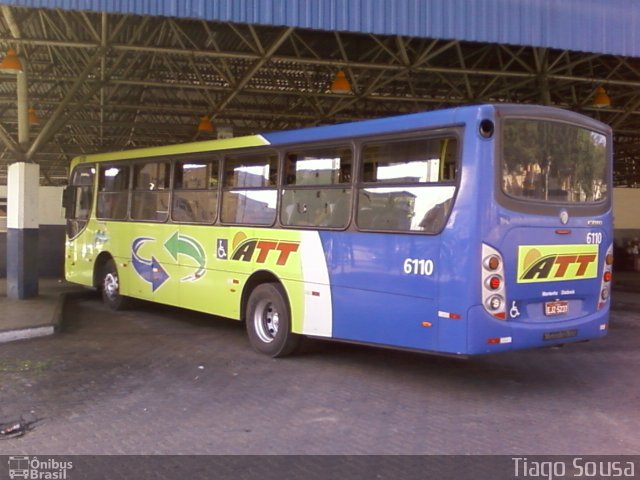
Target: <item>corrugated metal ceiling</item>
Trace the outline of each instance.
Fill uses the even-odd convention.
[[[640,55],[640,2],[632,0],[216,0],[0,0],[2,4],[30,7],[100,11],[116,13],[162,16],[256,24],[343,31],[522,45],[636,57]]]
[[[28,71],[28,104],[40,118],[40,123],[31,125],[27,147],[18,146],[17,84],[13,73],[0,72],[0,184],[7,164],[20,155],[39,163],[47,183],[65,182],[69,157],[83,154],[191,141],[217,135],[196,131],[200,116],[207,115],[218,129],[242,135],[436,109],[456,105],[491,102],[540,103],[574,110],[610,124],[616,134],[616,184],[640,185],[640,57],[579,52],[576,45],[590,41],[603,48],[632,38],[634,7],[620,13],[624,1],[607,2],[607,11],[593,1],[582,2],[579,12],[574,1],[505,2],[494,0],[434,2],[369,0],[337,2],[331,1],[160,1],[0,0],[0,56],[10,48],[17,50]],[[567,42],[574,41],[573,50],[504,44],[507,40],[533,44],[549,40],[555,28]],[[338,69],[344,70],[353,87],[349,93],[332,93],[329,86]],[[607,107],[592,105],[595,86],[604,87],[612,102]],[[399,31],[397,35],[337,31],[347,29],[381,32]],[[565,30],[559,26],[563,15],[574,20]],[[492,42],[454,40],[456,32],[468,40],[491,38]],[[608,17],[620,20],[625,26],[610,27]],[[294,20],[301,28],[273,25]],[[419,32],[427,32],[439,38],[422,38]],[[611,42],[603,31],[616,37]],[[334,30],[305,28],[323,26]]]

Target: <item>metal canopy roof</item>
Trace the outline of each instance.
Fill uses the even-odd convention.
[[[284,14],[277,1],[164,2],[17,0],[3,4],[0,11],[0,56],[10,47],[17,48],[27,69],[29,103],[41,118],[40,124],[32,127],[27,156],[41,164],[44,178],[53,183],[64,181],[70,157],[80,154],[189,141],[208,137],[196,133],[200,115],[208,115],[216,127],[230,127],[238,135],[420,111],[454,105],[485,102],[543,103],[568,108],[597,118],[611,125],[617,136],[617,182],[640,185],[640,58],[580,52],[568,49],[486,43],[416,36],[331,31],[247,23],[59,9],[9,7],[8,3],[128,10],[140,5],[148,9],[174,5],[174,16],[213,5],[220,12],[234,16],[270,6],[273,20]],[[17,129],[15,73],[0,73],[0,183],[6,171],[6,163],[15,160]],[[328,1],[290,3],[331,6],[326,22],[337,21],[350,10],[343,3],[360,5],[362,26],[373,21],[372,0],[339,3]],[[343,69],[353,85],[353,93],[333,94],[328,88],[337,69]],[[599,109],[591,106],[594,88],[603,84],[612,100],[612,106]],[[466,2],[425,2],[461,8],[472,4],[499,5],[501,1]],[[399,11],[386,14],[399,17],[402,9],[426,3],[408,0],[397,2]],[[504,28],[511,20],[494,10],[491,22]],[[573,5],[577,2],[505,2],[522,5]],[[311,22],[322,11],[320,7],[305,16],[300,9],[295,15]],[[620,15],[632,22],[636,7]],[[441,22],[456,28],[457,21],[444,16]],[[579,2],[585,12],[597,2]],[[613,10],[625,2],[604,2]],[[604,14],[598,1],[592,15]],[[476,40],[482,33],[467,25]],[[378,18],[381,27],[394,22]]]
[[[5,4],[18,6],[168,17],[261,25],[284,26],[331,31],[378,34],[532,46],[628,56],[640,56],[640,3],[633,0],[359,0],[163,0],[150,1],[129,0],[1,0]]]

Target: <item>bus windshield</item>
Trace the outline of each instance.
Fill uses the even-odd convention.
[[[607,152],[606,137],[602,134],[570,124],[534,119],[514,119],[505,119],[503,127],[502,170],[502,188],[506,195],[531,201],[580,204],[601,202],[607,198]]]

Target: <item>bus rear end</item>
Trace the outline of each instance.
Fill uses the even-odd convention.
[[[479,225],[482,238],[477,267],[479,271],[477,290],[480,304],[473,307],[469,320],[468,353],[485,353],[516,349],[549,346],[592,339],[606,335],[608,327],[613,256],[613,241],[611,211],[611,132],[607,126],[579,115],[554,109],[507,106],[495,109],[494,160],[495,181],[483,187],[486,213]]]

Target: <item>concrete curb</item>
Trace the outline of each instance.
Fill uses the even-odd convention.
[[[54,325],[47,325],[49,326],[44,326],[28,328],[21,329],[11,330],[0,332],[0,343],[5,343],[13,341],[33,338],[51,335],[54,333]]]
[[[63,330],[64,316],[65,308],[68,300],[72,299],[81,298],[86,296],[95,294],[94,290],[87,289],[75,292],[64,292],[59,294],[57,298],[48,324],[39,325],[31,327],[19,328],[2,331],[0,331],[0,344],[14,341],[34,338],[52,335],[55,333],[59,333]]]
[[[85,290],[75,291],[61,294],[55,308],[52,320],[52,324],[54,327],[56,333],[60,333],[64,331],[65,309],[69,301],[84,298],[88,298],[96,295],[96,290],[87,287]]]

